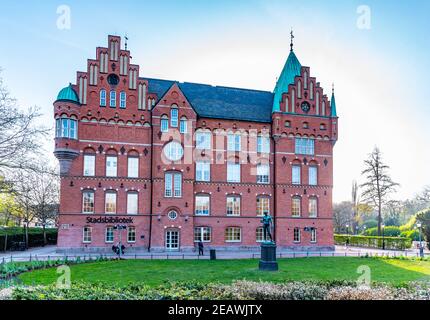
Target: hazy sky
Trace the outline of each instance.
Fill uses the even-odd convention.
[[[392,177],[402,185],[395,198],[404,199],[412,196],[430,182],[429,160],[430,114],[427,79],[430,62],[430,45],[428,40],[430,1],[393,0],[333,1],[291,0],[287,1],[251,0],[102,1],[45,1],[3,1],[0,5],[0,32],[1,36],[0,65],[4,70],[2,74],[11,92],[23,106],[37,105],[42,108],[45,123],[53,126],[52,105],[59,90],[76,79],[76,70],[85,71],[87,58],[94,58],[96,46],[107,46],[107,34],[128,35],[133,61],[141,66],[141,76],[265,90],[273,90],[289,51],[289,33],[292,26],[295,32],[295,51],[302,65],[311,66],[311,72],[329,94],[332,82],[336,83],[336,98],[339,117],[339,141],[335,148],[335,180],[334,201],[349,200],[352,179],[359,179],[364,157],[378,144],[391,168]],[[71,14],[70,29],[58,29],[57,7],[67,4]],[[47,152],[52,155],[53,141],[47,141]],[[369,17],[360,8],[363,4],[371,11]]]

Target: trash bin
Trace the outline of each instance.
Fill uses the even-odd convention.
[[[210,252],[210,260],[216,260],[216,251],[215,249],[211,249]]]

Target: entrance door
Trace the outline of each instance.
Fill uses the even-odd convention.
[[[167,232],[166,230],[165,241],[166,250],[175,251],[179,250],[179,231],[175,230],[168,230]]]

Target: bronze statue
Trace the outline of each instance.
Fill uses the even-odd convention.
[[[261,221],[263,224],[263,235],[265,243],[268,235],[270,239],[270,242],[273,242],[272,233],[271,231],[273,226],[273,220],[271,216],[266,212],[265,212],[263,217],[262,217]]]

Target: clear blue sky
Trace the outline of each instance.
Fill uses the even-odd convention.
[[[46,122],[52,124],[52,103],[60,89],[75,80],[77,70],[85,70],[86,58],[94,58],[96,46],[106,46],[108,34],[128,35],[134,63],[141,65],[141,76],[157,77],[175,80],[272,90],[288,54],[290,27],[295,29],[295,51],[302,64],[310,66],[312,75],[317,77],[327,92],[335,81],[340,125],[340,139],[335,150],[335,201],[349,200],[351,179],[359,179],[364,157],[377,145],[382,149],[393,176],[402,186],[395,198],[402,199],[412,196],[430,181],[430,171],[428,167],[430,130],[428,123],[430,116],[427,82],[427,74],[430,68],[430,45],[428,40],[430,1],[382,0],[340,1],[298,0],[284,1],[247,0],[105,1],[14,1],[2,2],[0,10],[0,29],[1,35],[0,66],[4,69],[2,74],[11,92],[23,106],[37,105],[42,108]],[[57,8],[61,5],[69,5],[71,12],[71,30],[58,30],[57,25]],[[367,5],[371,11],[371,30],[357,28],[357,7]],[[47,141],[48,153],[52,152],[53,143]]]

